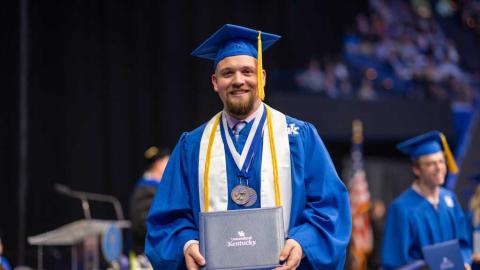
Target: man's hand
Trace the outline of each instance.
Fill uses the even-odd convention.
[[[280,254],[280,261],[285,261],[286,259],[286,262],[283,266],[275,268],[274,270],[292,270],[296,269],[299,265],[301,261],[303,255],[303,251],[299,243],[296,241],[292,239],[288,239],[285,243],[285,245]]]
[[[184,255],[185,257],[186,266],[188,270],[199,270],[201,266],[204,266],[206,262],[205,261],[204,257],[200,254],[199,249],[199,244],[197,243],[191,243],[186,250]]]

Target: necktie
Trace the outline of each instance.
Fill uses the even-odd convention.
[[[238,141],[238,138],[241,130],[245,127],[246,123],[245,121],[241,121],[239,122],[233,126],[232,130],[234,135],[235,140]]]

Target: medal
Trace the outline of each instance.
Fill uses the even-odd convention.
[[[231,197],[234,202],[239,205],[245,205],[249,200],[249,194],[248,187],[241,184],[239,184],[232,189],[231,193]]]
[[[249,207],[255,204],[257,200],[257,193],[253,188],[247,187],[249,201],[243,206],[248,207]]]

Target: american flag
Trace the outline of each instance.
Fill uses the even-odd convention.
[[[373,239],[369,216],[370,200],[370,194],[363,165],[363,130],[361,121],[355,120],[353,123],[353,130],[351,154],[352,164],[352,175],[348,184],[351,210],[352,214],[352,235],[350,245],[350,250],[352,257],[352,262],[351,269],[358,270],[363,269],[367,269],[367,259],[372,250],[373,244]]]

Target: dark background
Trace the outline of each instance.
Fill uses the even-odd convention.
[[[264,54],[265,68],[301,68],[312,55],[319,56],[341,54],[343,33],[353,24],[355,14],[367,8],[367,1],[180,1],[47,0],[28,2],[28,143],[26,235],[33,235],[44,232],[82,217],[79,202],[54,192],[53,183],[63,183],[74,189],[114,195],[121,200],[125,211],[131,190],[142,171],[142,153],[149,145],[163,145],[173,148],[181,133],[193,129],[222,108],[210,85],[212,63],[191,57],[190,53],[207,37],[225,23],[233,23],[282,35],[282,39]],[[372,102],[338,103],[313,96],[290,96],[266,85],[267,102],[290,114],[313,122],[324,139],[338,169],[342,170],[342,161],[349,152],[350,121],[360,114],[366,124],[366,134],[372,138],[365,146],[366,155],[399,158],[393,146],[398,140],[433,127],[443,129],[451,136],[451,125],[447,104],[429,104],[432,113],[426,115],[421,125],[411,123],[411,116],[402,113],[406,108],[421,109],[425,103],[414,105],[401,102],[394,106]],[[0,215],[0,224],[7,255],[15,266],[17,262],[19,149],[19,102],[20,6],[18,1],[5,1],[0,10]],[[92,215],[101,218],[113,218],[113,213],[104,207]],[[35,265],[35,249],[27,245],[27,264]],[[397,105],[399,111],[390,110],[388,114],[377,113]]]

